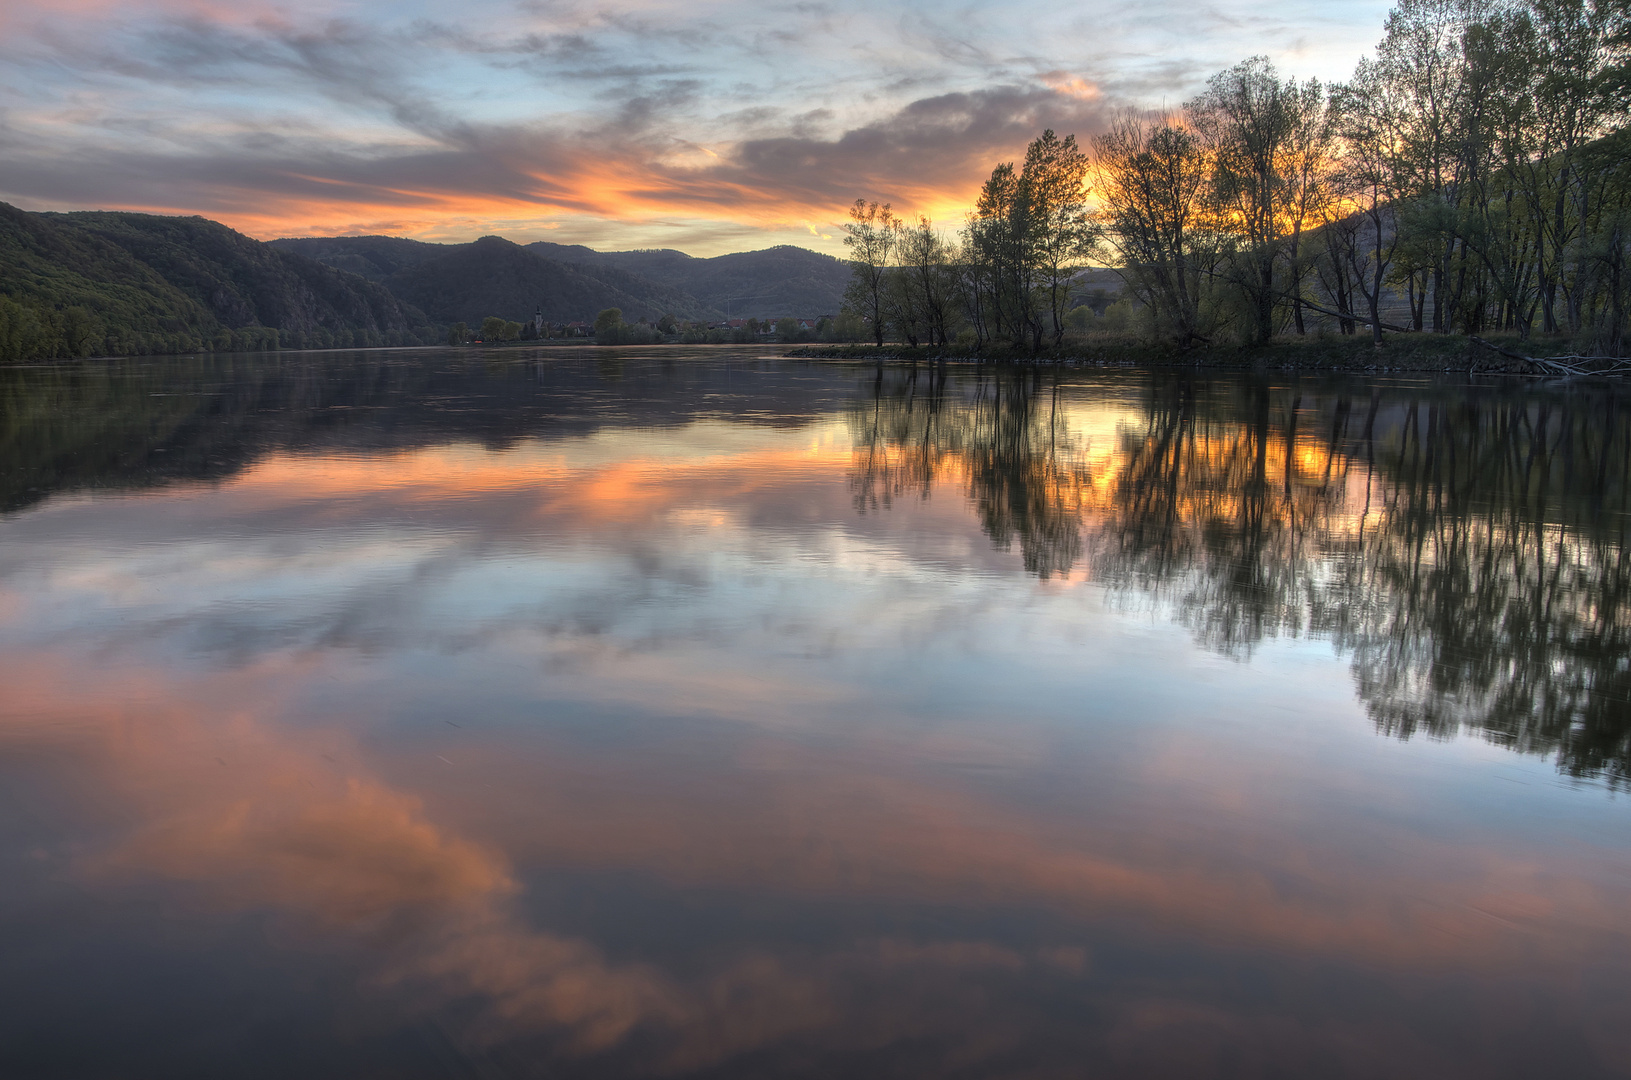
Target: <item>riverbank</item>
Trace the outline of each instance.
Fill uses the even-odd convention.
[[[1173,345],[1114,338],[1071,342],[1035,353],[1009,345],[918,347],[902,345],[808,345],[789,350],[786,356],[802,358],[934,362],[1205,368],[1220,370],[1278,370],[1383,373],[1387,372],[1525,374],[1528,366],[1462,335],[1419,334],[1388,334],[1379,348],[1367,337],[1315,336],[1279,339],[1261,346],[1215,346],[1181,351]],[[1494,337],[1490,341],[1514,352],[1550,354],[1567,351],[1567,343],[1535,340],[1520,342],[1515,335]]]

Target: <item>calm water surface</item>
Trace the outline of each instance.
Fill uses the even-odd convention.
[[[764,359],[747,350],[325,353],[0,369],[0,1074],[9,1077],[1579,1077],[1631,1075],[1631,566],[1627,557],[1631,398],[1599,386],[864,367]]]

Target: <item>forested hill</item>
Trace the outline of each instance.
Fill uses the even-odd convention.
[[[666,313],[685,320],[715,318],[717,314],[686,293],[614,268],[590,268],[559,263],[497,236],[486,236],[470,244],[441,246],[428,258],[397,270],[382,280],[399,298],[423,306],[432,318],[445,322],[462,321],[473,325],[490,315],[525,321],[538,309],[552,322],[592,321],[601,309],[619,307],[630,322],[643,318],[653,322]]]
[[[700,319],[712,316],[695,298],[631,274],[614,271],[596,274],[551,260],[495,235],[464,245],[449,245],[434,257],[391,275],[384,282],[397,296],[423,305],[434,319],[478,324],[488,314],[523,321],[539,309],[551,322],[592,321],[601,309],[619,307],[630,322],[643,317],[653,322],[667,312],[683,319]]]
[[[272,244],[383,284],[437,321],[476,323],[489,314],[522,321],[540,307],[550,321],[592,320],[604,307],[620,307],[628,321],[671,314],[684,321],[726,317],[813,317],[838,313],[851,271],[847,262],[791,245],[701,259],[671,249],[604,252],[581,246],[539,242],[520,247],[495,236],[467,245],[441,245],[383,236],[275,240]]]
[[[381,283],[396,273],[416,266],[448,251],[446,245],[388,236],[348,236],[289,239],[276,239],[269,242],[272,246],[304,256],[334,268],[356,274],[372,282]]]
[[[541,241],[527,245],[529,249],[554,259],[599,271],[610,268],[627,271],[696,297],[702,304],[737,317],[813,317],[838,314],[851,274],[849,262],[792,245],[701,259],[670,249],[608,252]]]
[[[352,237],[280,239],[270,242],[275,246],[360,275],[384,285],[400,298],[419,307],[439,323],[463,322],[473,325],[492,315],[525,322],[538,310],[552,322],[592,321],[600,310],[617,306],[629,322],[644,318],[653,322],[666,313],[684,320],[706,320],[723,315],[684,290],[617,267],[563,262],[492,235],[467,244],[443,245],[383,236]]]
[[[202,217],[173,217],[119,212],[29,213],[0,202],[0,360],[265,348],[337,347],[416,343],[438,339],[422,312],[401,302],[382,286],[250,238]]]
[[[383,236],[289,239],[261,243],[209,219],[118,212],[30,213],[0,202],[0,360],[289,348],[426,344],[444,340],[447,323],[479,324],[488,315],[524,322],[540,309],[551,322],[591,321],[603,308],[620,307],[626,320],[711,320],[726,316],[814,316],[837,313],[850,274],[847,263],[791,245],[700,260],[676,251],[603,252],[544,243],[524,247],[492,235],[468,244],[444,245]]]

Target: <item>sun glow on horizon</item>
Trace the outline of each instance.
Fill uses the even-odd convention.
[[[1087,140],[1112,108],[1184,99],[1212,71],[1258,51],[1281,57],[1288,72],[1339,78],[1380,28],[1384,2],[1336,13],[1302,0],[1253,5],[1234,0],[1189,26],[1162,0],[1146,11],[1038,2],[1017,23],[1004,6],[981,0],[951,17],[898,0],[876,6],[842,0],[833,10],[765,11],[724,0],[695,11],[621,0],[549,12],[504,0],[473,0],[456,24],[427,8],[354,0],[339,10],[287,3],[222,6],[209,0],[17,1],[0,14],[0,101],[9,148],[0,163],[0,199],[30,210],[117,209],[211,217],[256,238],[374,233],[459,242],[494,233],[615,249],[673,247],[703,255],[795,242],[839,255],[845,209],[858,196],[954,226],[995,163],[1015,159],[1045,126]],[[1338,46],[1310,49],[1310,28],[1325,26]]]

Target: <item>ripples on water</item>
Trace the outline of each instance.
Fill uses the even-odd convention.
[[[23,1077],[1602,1076],[1631,1074],[1631,875],[1625,797],[1631,718],[1627,623],[1628,398],[1606,387],[806,365],[738,352],[510,350],[192,359],[0,369],[0,1074]]]

